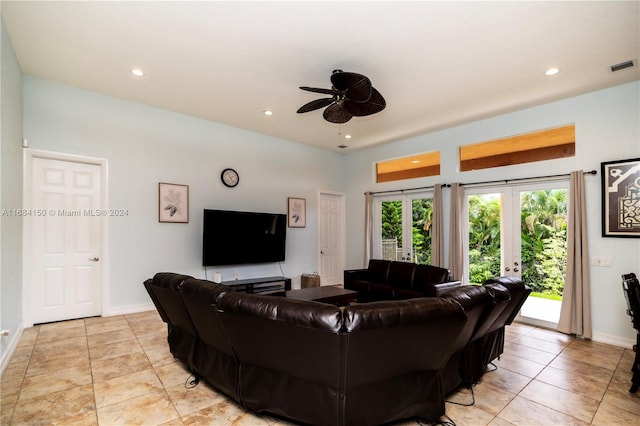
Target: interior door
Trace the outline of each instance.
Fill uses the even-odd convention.
[[[320,266],[320,281],[322,286],[341,284],[343,280],[344,262],[344,228],[343,195],[339,194],[321,193],[319,200],[319,228],[320,258],[319,262]]]
[[[31,164],[30,222],[28,247],[30,252],[29,285],[30,322],[39,323],[101,315],[101,249],[102,245],[101,222],[104,215],[101,209],[102,190],[100,165],[53,159],[33,157]]]

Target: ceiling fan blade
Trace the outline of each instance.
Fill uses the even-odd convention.
[[[347,111],[346,111],[342,105],[335,103],[327,107],[323,113],[323,117],[328,121],[334,123],[340,124],[348,122],[353,116]]]
[[[366,76],[360,74],[348,72],[334,72],[331,76],[332,85],[337,89],[345,92],[346,97],[357,102],[364,102],[368,101],[371,95],[372,83]]]
[[[365,102],[356,102],[349,99],[344,101],[344,107],[347,112],[354,116],[365,116],[377,113],[383,110],[386,106],[386,102],[380,93],[374,88],[372,88],[372,93],[369,101]]]
[[[317,93],[332,95],[334,95],[338,94],[338,92],[334,90],[330,89],[317,88],[302,86],[298,88],[303,90],[312,92]]]
[[[323,99],[318,99],[310,102],[304,105],[297,110],[297,113],[303,113],[313,111],[318,109],[329,105],[334,102],[334,98],[321,98]]]

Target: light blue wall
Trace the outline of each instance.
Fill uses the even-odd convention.
[[[343,156],[303,145],[92,93],[32,77],[24,77],[24,135],[34,148],[104,158],[109,162],[109,207],[129,209],[129,217],[111,219],[109,227],[110,261],[109,306],[116,307],[149,302],[140,282],[160,270],[171,270],[204,277],[200,261],[201,212],[203,208],[215,208],[285,212],[287,196],[307,198],[308,223],[305,229],[288,229],[288,251],[283,273],[299,280],[300,273],[317,270],[317,194],[320,189],[343,191],[347,194],[347,267],[362,267],[364,192],[455,182],[470,182],[564,173],[579,169],[598,169],[603,161],[640,157],[640,83],[636,82],[415,137]],[[640,239],[600,238],[600,176],[586,178],[589,215],[590,253],[593,257],[613,257],[612,268],[593,267],[591,271],[594,336],[632,338],[620,285],[620,273],[638,270],[640,263]],[[576,157],[530,164],[462,173],[457,170],[457,148],[462,145],[569,124],[576,124]],[[442,172],[440,176],[397,183],[375,184],[373,164],[377,161],[436,149],[441,150]],[[189,225],[157,223],[157,182],[189,184],[191,217]],[[276,264],[222,269],[225,280],[238,270],[241,277],[281,274]],[[242,174],[240,187],[230,190],[219,183],[219,172],[226,167],[234,167]],[[3,109],[2,150],[4,167],[6,150],[15,152],[17,145],[4,141],[10,134],[20,143],[20,130],[6,130]],[[11,123],[19,122],[20,100],[12,99],[8,103],[15,116]],[[2,293],[14,291],[13,298],[20,298],[20,288],[5,284],[3,271]],[[6,303],[1,316],[15,322],[22,314],[11,311],[5,316]],[[3,32],[3,71],[6,60],[5,37]],[[448,191],[445,191],[445,216],[448,217]],[[20,87],[18,75],[9,85]],[[3,104],[5,108],[5,78],[3,73]],[[9,63],[16,67],[15,57],[10,53]],[[3,205],[5,184],[3,168]]]
[[[1,63],[0,80],[0,136],[1,140],[0,153],[0,210],[22,208],[22,75],[14,51],[4,27],[4,23],[0,20]],[[9,336],[0,338],[0,361],[6,362],[5,350],[13,346],[22,326],[22,218],[15,216],[2,215],[0,222],[0,234],[1,238],[0,255],[0,327],[10,332]]]
[[[307,228],[287,228],[287,259],[282,265],[284,274],[294,279],[294,286],[299,285],[300,273],[317,270],[317,236],[316,215],[318,190],[343,191],[343,180],[340,155],[331,152],[179,114],[109,97],[29,76],[24,76],[24,134],[31,148],[108,159],[109,208],[129,210],[128,216],[111,218],[109,224],[109,306],[116,307],[148,303],[149,299],[142,285],[143,281],[159,271],[176,271],[204,278],[204,270],[201,264],[202,210],[206,208],[286,213],[287,197],[301,197],[307,199]],[[159,181],[189,185],[190,220],[188,224],[158,223],[158,185]],[[236,270],[241,278],[282,275],[277,263],[263,265],[214,268],[223,272],[223,279],[232,279]],[[240,184],[234,189],[225,188],[220,181],[220,172],[227,167],[235,168],[240,173]],[[214,269],[208,268],[209,278]]]
[[[364,212],[364,192],[425,186],[441,183],[460,182],[464,183],[568,173],[574,170],[600,170],[600,162],[640,157],[640,82],[635,82],[604,90],[459,126],[350,154],[345,158],[345,164],[348,220],[347,225],[347,267],[363,266],[364,229],[362,223]],[[599,175],[586,177],[586,189],[588,212],[589,251],[591,257],[613,257],[613,267],[591,267],[591,286],[594,335],[605,339],[609,337],[633,338],[633,331],[625,312],[626,307],[621,288],[620,275],[631,271],[640,272],[640,239],[601,238],[601,181]],[[576,125],[576,153],[574,157],[477,171],[458,172],[458,146],[555,127],[572,123]],[[378,184],[374,183],[374,164],[378,161],[433,150],[441,150],[441,176]],[[449,191],[444,190],[445,229],[448,230]]]

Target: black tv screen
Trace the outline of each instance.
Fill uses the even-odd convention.
[[[204,209],[203,222],[203,266],[229,265],[259,263],[279,262],[285,260],[286,232],[286,214],[278,214]]]

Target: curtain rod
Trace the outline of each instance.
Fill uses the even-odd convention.
[[[391,190],[379,191],[373,192],[371,191],[365,192],[365,195],[368,194],[374,195],[392,193],[400,193],[417,191],[422,190],[429,190],[434,189],[434,185],[429,186],[419,187],[401,189]],[[442,187],[449,187],[452,185],[448,184],[442,184]]]
[[[565,177],[571,176],[569,172],[564,174],[560,174],[543,176],[524,178],[511,179],[488,181],[468,183],[461,183],[460,186],[479,185],[498,183],[502,183],[506,184],[516,182],[523,182],[535,180]],[[434,188],[433,184],[432,186],[417,187],[411,188],[380,191],[369,191],[364,193],[374,195],[390,193],[401,193],[422,190],[429,190]],[[583,171],[584,174],[596,175],[598,171],[594,169],[589,171]],[[451,187],[451,184],[442,184],[443,188]]]
[[[520,182],[535,181],[539,180],[566,177],[570,176],[570,173],[566,173],[564,174],[560,174],[543,176],[524,178],[508,179],[489,181],[478,182],[468,183],[460,183],[460,186],[481,185],[491,184],[498,183],[502,183],[506,184]],[[596,169],[588,171],[583,171],[583,174],[597,175]]]

